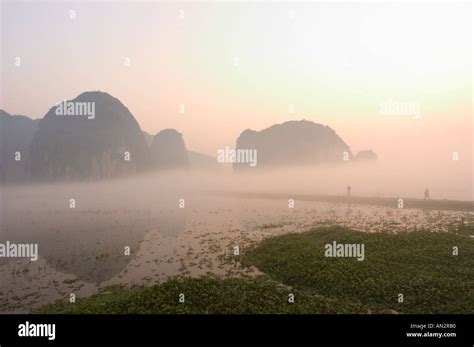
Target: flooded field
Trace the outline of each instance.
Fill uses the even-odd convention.
[[[2,230],[1,239],[19,243],[37,243],[39,254],[37,262],[24,258],[0,258],[0,313],[23,313],[60,299],[67,300],[72,292],[79,298],[96,294],[100,288],[116,284],[135,285],[149,285],[162,282],[177,275],[196,277],[207,274],[223,277],[253,276],[259,272],[253,268],[242,267],[234,253],[236,245],[242,253],[251,245],[271,236],[303,232],[315,227],[337,225],[371,233],[379,232],[394,233],[424,229],[434,232],[447,232],[452,225],[461,221],[474,219],[474,212],[466,211],[402,208],[353,203],[295,200],[293,209],[289,207],[288,199],[249,197],[206,193],[190,189],[183,193],[176,193],[175,186],[143,186],[139,188],[127,184],[112,190],[106,184],[66,185],[59,190],[52,186],[10,188],[3,191]],[[74,199],[75,207],[71,208],[70,199]]]

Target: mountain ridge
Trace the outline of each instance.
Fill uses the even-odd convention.
[[[86,180],[103,179],[134,174],[144,171],[162,169],[216,169],[220,167],[216,157],[186,149],[182,134],[174,129],[163,129],[154,136],[142,130],[138,122],[128,108],[117,98],[106,92],[98,91],[86,91],[70,100],[64,100],[51,107],[42,119],[34,119],[21,115],[12,115],[0,109],[1,130],[0,155],[3,163],[0,167],[1,182],[59,180]],[[274,124],[262,130],[244,129],[236,140],[235,150],[248,149],[258,151],[258,167],[262,168],[333,163],[345,161],[376,161],[377,155],[371,150],[365,150],[353,155],[350,148],[338,134],[330,126],[303,119]],[[233,163],[234,170],[248,168],[247,163]],[[14,154],[21,151],[21,162],[14,161]]]

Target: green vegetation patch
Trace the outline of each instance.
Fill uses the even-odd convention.
[[[322,297],[316,294],[289,290],[262,276],[254,279],[240,279],[236,278],[220,279],[213,277],[206,276],[198,278],[174,278],[164,283],[148,287],[135,288],[130,290],[119,286],[106,287],[97,294],[88,298],[78,299],[74,304],[67,301],[60,301],[43,307],[34,313],[57,314],[191,314],[254,314],[305,313],[337,313],[364,312],[361,307]],[[290,292],[295,295],[295,304],[288,303],[288,296]],[[183,292],[185,303],[179,303],[179,297]]]
[[[377,312],[391,310],[403,313],[474,313],[474,239],[467,236],[445,233],[413,232],[394,235],[389,234],[356,232],[339,226],[312,230],[301,234],[289,234],[266,239],[243,255],[243,264],[248,266],[253,265],[273,279],[308,294],[313,293],[332,299],[351,303],[357,307],[364,306]],[[333,240],[340,244],[364,244],[365,260],[359,261],[355,258],[325,256],[325,244],[333,244]],[[458,247],[459,255],[453,255],[453,247]],[[399,294],[403,294],[403,303],[398,302]]]

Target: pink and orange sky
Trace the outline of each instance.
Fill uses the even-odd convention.
[[[459,152],[460,158],[472,162],[472,3],[411,4],[407,3],[293,3],[119,2],[17,2],[3,1],[2,5],[1,108],[10,113],[40,118],[59,100],[73,98],[84,91],[101,90],[119,98],[135,116],[142,129],[153,134],[164,128],[174,128],[182,132],[188,149],[214,155],[217,149],[234,145],[236,138],[246,128],[260,130],[273,124],[295,119],[305,119],[331,126],[355,151],[373,148],[382,160],[411,159],[450,163],[452,151]],[[416,103],[420,110],[420,118],[381,115],[380,104],[387,101]],[[185,104],[185,114],[179,113],[179,104]],[[15,57],[21,57],[21,66],[15,66]],[[289,105],[293,105],[294,113],[289,113]],[[131,66],[125,66],[126,57]]]

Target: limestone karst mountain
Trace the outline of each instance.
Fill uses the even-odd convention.
[[[45,180],[79,180],[115,177],[144,170],[148,164],[149,150],[138,123],[128,109],[117,99],[106,93],[98,92],[84,92],[71,101],[64,102],[51,108],[42,120],[30,146],[30,164],[28,169],[34,179]]]
[[[173,129],[164,129],[156,134],[154,137],[150,147],[151,153],[151,162],[153,167],[159,169],[184,169],[188,167],[188,156],[182,136],[179,132]]]
[[[345,155],[349,161],[353,157],[349,146],[330,127],[309,121],[304,120],[300,121],[290,121],[280,124],[275,125],[260,131],[256,131],[248,129],[241,133],[236,142],[236,150],[249,149],[257,149],[257,164],[254,168],[265,168],[274,167],[307,165],[329,163],[343,162]],[[253,169],[248,163],[234,163],[234,169]]]
[[[27,177],[26,167],[29,157],[29,152],[30,144],[37,129],[40,121],[31,119],[25,116],[11,115],[0,109],[0,182],[7,183],[24,181]]]
[[[145,131],[143,131],[143,133],[145,140],[149,147],[150,146],[153,141],[154,136]]]
[[[187,167],[191,170],[215,170],[220,168],[215,157],[194,151],[190,150],[187,150],[188,163]],[[150,147],[153,141],[154,136],[145,131],[143,131],[144,138]]]
[[[42,119],[33,120],[23,116],[12,116],[4,111],[0,111],[0,182],[50,181],[75,180],[73,181],[105,179],[134,174],[148,170],[185,169],[214,170],[222,168],[217,162],[218,158],[192,151],[186,149],[182,134],[173,129],[165,129],[153,136],[141,130],[139,124],[131,113],[121,101],[106,93],[97,91],[83,93],[72,100],[60,102],[51,108]],[[311,121],[301,120],[277,124],[260,131],[244,130],[236,141],[236,152],[243,150],[256,150],[255,166],[245,162],[233,163],[233,169],[281,167],[334,163],[353,160],[360,162],[376,161],[377,155],[371,150],[359,152],[354,158],[348,145],[329,127]],[[19,152],[22,160],[15,160]]]

